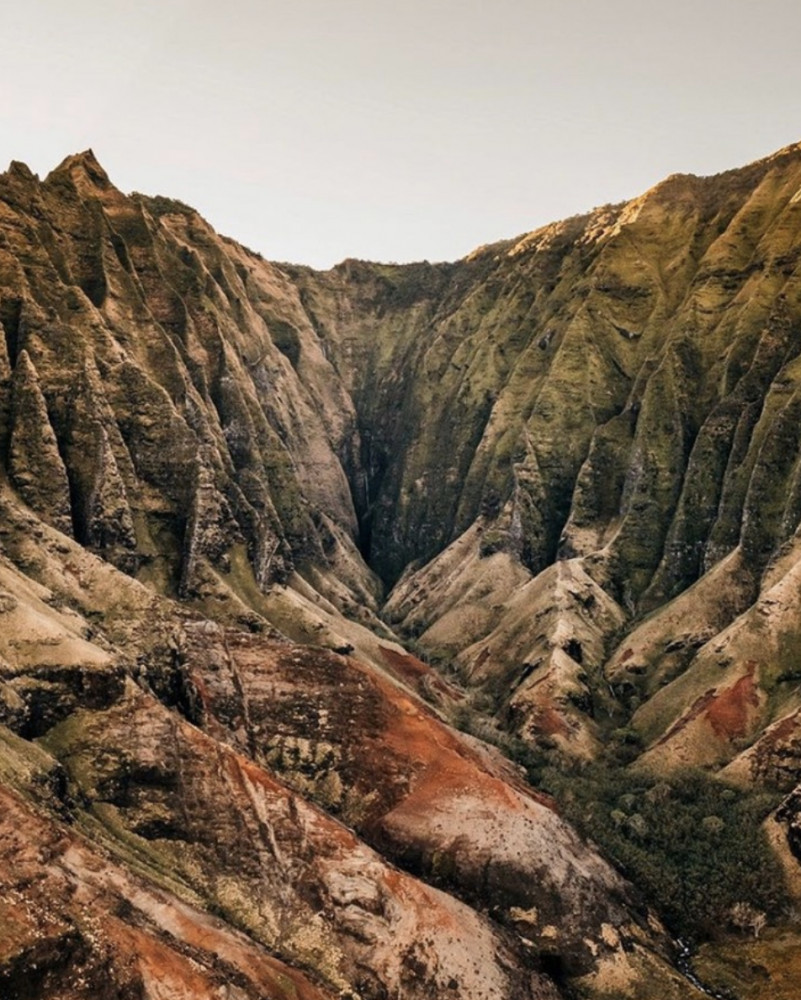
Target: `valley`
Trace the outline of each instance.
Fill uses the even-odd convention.
[[[507,1000],[729,996],[745,1000],[792,995],[801,879],[801,145],[709,179],[677,174],[639,197],[485,247],[456,263],[378,264],[350,259],[326,272],[270,262],[213,229],[181,201],[119,192],[90,151],[69,157],[42,181],[18,162],[0,177],[0,846],[0,992],[17,1000],[246,1000],[287,998]]]

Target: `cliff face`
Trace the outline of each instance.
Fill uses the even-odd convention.
[[[542,732],[563,741],[566,750],[591,756],[599,738],[594,721],[607,710],[609,683],[627,715],[667,684],[655,704],[636,713],[633,723],[648,741],[680,729],[696,695],[727,692],[753,656],[754,701],[731,731],[698,718],[716,763],[727,760],[765,725],[795,707],[795,676],[790,665],[777,666],[777,643],[791,650],[798,609],[792,581],[799,508],[798,356],[801,349],[801,150],[793,146],[758,164],[709,179],[674,176],[633,202],[547,227],[511,243],[485,248],[457,265],[392,267],[347,263],[323,275],[294,270],[304,307],[356,406],[365,494],[353,490],[369,563],[393,588],[385,616],[436,654],[456,660],[464,677],[489,692],[504,721],[530,740]],[[760,597],[778,585],[787,601],[771,652],[756,637],[748,654],[717,656],[714,638],[727,628],[753,635]],[[707,763],[702,753],[678,754],[684,763]],[[713,685],[701,665],[717,657]],[[670,739],[658,753],[672,761]],[[630,641],[621,639],[647,616]]]
[[[118,192],[90,152],[69,158],[42,182],[19,163],[0,177],[0,784],[5,825],[0,982],[14,997],[162,997],[234,996],[527,998],[584,995],[691,997],[695,988],[672,968],[673,944],[640,895],[495,749],[448,726],[451,720],[554,765],[603,760],[621,732],[641,751],[631,769],[672,781],[682,767],[704,765],[744,788],[770,788],[787,796],[771,821],[775,848],[792,881],[799,849],[799,521],[801,517],[801,146],[716,178],[672,177],[635,201],[556,224],[452,264],[395,266],[348,261],[326,273],[268,262],[213,230],[183,203]],[[439,671],[403,648],[413,636]]]

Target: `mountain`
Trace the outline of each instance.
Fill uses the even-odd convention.
[[[117,191],[91,152],[69,157],[43,181],[17,162],[0,179],[0,821],[0,987],[13,998],[480,998],[659,997],[791,997],[799,942],[793,907],[801,896],[801,359],[801,145],[712,179],[675,175],[634,201],[595,210],[444,264],[386,265],[350,260],[326,272],[268,261],[214,230],[182,202]],[[691,938],[706,985],[690,970],[680,935]]]

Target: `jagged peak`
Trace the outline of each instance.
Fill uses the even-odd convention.
[[[46,178],[46,182],[58,176],[68,175],[76,184],[88,182],[93,186],[104,190],[113,186],[106,172],[94,154],[93,150],[89,148],[81,152],[67,156]]]
[[[9,165],[7,172],[8,175],[17,177],[21,179],[29,181],[38,179],[37,175],[33,172],[27,164],[21,161],[16,160],[12,160]]]

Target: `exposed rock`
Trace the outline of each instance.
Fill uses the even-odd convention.
[[[167,995],[184,1000],[256,1000],[265,996],[306,1000],[324,1000],[335,995],[274,958],[219,919],[161,889],[126,866],[118,864],[100,847],[93,847],[73,829],[45,818],[16,794],[0,786],[2,841],[0,875],[3,937],[0,964],[0,985],[7,997],[61,996],[73,1000],[117,1000],[122,997],[156,1000]]]
[[[181,655],[186,682],[194,693],[195,718],[204,728],[281,774],[289,783],[355,828],[359,834],[387,855],[508,923],[512,909],[536,910],[541,925],[529,928],[527,936],[550,954],[557,943],[540,939],[544,926],[558,926],[558,951],[563,968],[572,975],[588,970],[604,943],[602,926],[616,926],[622,940],[648,939],[623,909],[628,891],[617,875],[582,845],[545,799],[526,787],[509,767],[476,750],[464,737],[443,725],[424,704],[365,665],[320,651],[306,651],[204,624],[189,627]]]
[[[346,830],[278,783],[267,771],[207,738],[143,693],[133,691],[117,706],[100,714],[79,713],[49,734],[44,745],[65,761],[71,789],[118,843],[121,855],[132,848],[161,882],[177,879],[249,936],[296,967],[313,967],[333,991],[351,989],[367,999],[402,990],[409,997],[429,998],[450,990],[456,998],[556,996],[543,977],[531,974],[514,955],[500,933],[468,907],[394,869]]]
[[[9,473],[16,488],[27,503],[53,525],[66,534],[72,534],[71,507],[67,474],[49,418],[47,408],[36,371],[27,352],[23,350],[14,371],[11,398],[12,429],[9,446]]]

